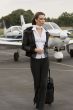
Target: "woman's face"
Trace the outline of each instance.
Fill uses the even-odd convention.
[[[43,26],[43,25],[45,22],[45,15],[39,15],[37,19],[35,19],[36,25]]]

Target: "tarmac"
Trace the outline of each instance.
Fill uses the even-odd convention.
[[[33,102],[34,92],[33,85],[33,81],[32,74],[30,68],[30,62],[29,64],[30,59],[25,56],[25,52],[21,50],[20,53],[20,58],[18,62],[14,62],[13,57],[13,53],[17,50],[7,50],[1,49],[0,52],[0,110],[36,110],[34,105]],[[55,90],[54,95],[54,101],[50,107],[48,104],[45,104],[45,110],[73,110],[73,59],[68,55],[66,51],[62,53],[64,53],[64,58],[62,62],[60,63],[56,62],[56,61],[53,56],[53,51],[51,50],[50,49],[49,54],[50,63],[51,75],[52,79],[53,77]]]

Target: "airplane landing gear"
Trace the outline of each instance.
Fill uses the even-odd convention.
[[[70,55],[71,58],[73,58],[73,49],[70,48],[71,45],[67,45],[66,47],[67,51]]]
[[[18,61],[19,59],[19,54],[20,53],[16,52],[14,54],[14,61]]]
[[[62,62],[63,57],[63,53],[60,51],[56,52],[55,52],[54,56],[57,61],[58,62]]]
[[[70,57],[73,58],[73,49],[70,49]]]
[[[57,59],[57,62],[62,62],[62,59]]]

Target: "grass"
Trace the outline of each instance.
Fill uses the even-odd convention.
[[[0,28],[0,36],[3,35],[3,29]]]
[[[73,38],[73,33],[73,27],[61,27],[61,29],[65,30],[72,30],[72,31],[70,31],[71,35],[68,36],[72,38]]]
[[[65,30],[72,29],[73,29],[73,27],[61,27],[61,29]]]

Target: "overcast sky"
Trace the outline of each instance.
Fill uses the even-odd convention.
[[[47,17],[53,18],[51,17],[55,18],[59,17],[63,12],[73,13],[73,0],[1,0],[0,3],[0,18],[3,16],[10,14],[11,12],[17,9],[24,9],[25,11],[29,9],[34,13],[36,13],[38,11],[42,11],[46,14],[46,18]]]

